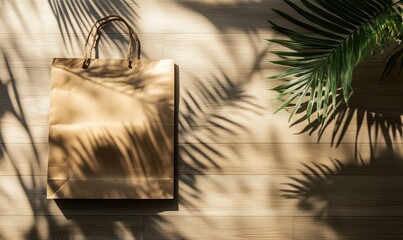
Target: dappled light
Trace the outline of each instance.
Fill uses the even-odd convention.
[[[401,216],[403,211],[401,191],[403,187],[400,183],[403,174],[402,143],[403,132],[402,128],[403,114],[402,100],[403,86],[397,68],[392,69],[391,73],[386,79],[382,80],[383,64],[379,64],[379,59],[374,58],[367,63],[362,63],[355,69],[353,77],[353,93],[348,108],[339,95],[336,109],[331,109],[331,115],[321,123],[318,119],[307,124],[307,119],[303,110],[299,110],[301,118],[292,123],[291,127],[296,127],[306,124],[299,134],[308,134],[316,137],[318,144],[326,142],[333,148],[342,151],[346,142],[350,141],[354,147],[348,157],[322,159],[318,156],[306,161],[302,161],[297,174],[290,176],[288,181],[284,181],[280,189],[283,197],[295,203],[298,208],[312,216],[312,220],[324,230],[320,235],[324,237],[334,237],[350,239],[359,236],[366,236],[365,232],[370,228],[374,230],[375,238],[381,238],[385,235],[377,235],[378,232],[392,236],[401,236],[402,232],[398,229],[394,230],[388,218],[384,218],[384,224],[377,220],[368,220],[368,216],[388,217],[393,216]],[[318,231],[308,228],[302,232],[316,236]],[[338,217],[347,216],[358,216],[354,219],[342,219]],[[354,228],[350,228],[350,224],[355,224]],[[311,220],[306,220],[308,225]]]
[[[48,199],[172,199],[173,195],[174,139],[175,83],[174,64],[172,60],[140,60],[140,41],[131,26],[122,17],[111,15],[96,21],[86,38],[84,58],[54,58],[52,65],[51,82],[51,100],[49,122],[49,138]],[[106,60],[92,59],[92,51],[96,46],[95,42],[99,36],[99,31],[112,22],[124,22],[130,33],[129,47],[126,60]],[[96,31],[92,44],[88,45],[92,32],[96,26]],[[88,56],[87,46],[91,46]]]
[[[290,123],[288,110],[273,114],[279,103],[271,100],[278,93],[270,90],[280,83],[266,78],[285,69],[267,62],[277,58],[271,51],[281,51],[285,49],[264,39],[282,37],[270,28],[267,20],[283,21],[285,27],[293,25],[269,10],[275,8],[294,14],[283,0],[197,0],[193,1],[129,0],[118,1],[84,0],[32,0],[20,1],[0,0],[0,239],[248,239],[321,239],[368,239],[365,232],[372,229],[375,236],[403,236],[399,224],[403,223],[402,188],[403,165],[402,152],[402,82],[395,68],[388,79],[379,81],[383,68],[382,58],[359,66],[354,70],[353,95],[348,107],[341,103],[323,123],[316,120],[308,123],[305,111],[308,105],[304,103]],[[86,35],[94,22],[107,15],[119,15],[131,25],[141,41],[141,57],[143,65],[125,61],[130,36],[122,23],[106,25],[94,39],[94,53],[88,62],[83,58]],[[167,85],[168,78],[160,78],[160,72],[152,72],[156,61],[163,58],[174,68],[174,81]],[[54,73],[64,73],[66,89],[58,89],[50,84]],[[155,181],[157,176],[174,177],[166,183]],[[112,124],[99,127],[93,123],[102,119]],[[85,79],[81,85],[74,84],[75,79]],[[57,106],[51,105],[50,97],[57,99]]]
[[[400,193],[403,189],[402,179],[403,163],[401,152],[392,152],[388,149],[379,150],[379,155],[370,159],[362,159],[358,162],[354,159],[331,159],[325,164],[317,164],[316,161],[304,163],[300,170],[301,175],[291,177],[283,186],[281,190],[283,197],[292,200],[296,200],[296,206],[305,212],[314,215],[315,221],[326,224],[335,232],[343,237],[348,237],[351,227],[347,224],[350,220],[343,224],[334,216],[338,217],[347,215],[352,216],[401,216],[403,209],[402,203],[403,197]],[[354,227],[354,231],[365,233],[369,227],[375,227],[379,223],[367,222],[368,225],[359,224]],[[402,234],[401,230],[391,231],[391,235],[398,234]]]
[[[382,80],[383,65],[373,65],[379,59],[373,59],[372,62],[360,64],[355,70],[353,77],[353,93],[348,108],[339,95],[336,109],[331,109],[331,115],[322,122],[317,119],[308,124],[301,130],[301,134],[307,133],[311,135],[316,135],[319,142],[323,142],[329,135],[331,145],[337,148],[342,143],[348,141],[354,141],[356,150],[355,155],[358,161],[360,153],[358,150],[359,143],[367,143],[370,147],[370,152],[373,156],[384,143],[389,151],[393,151],[398,149],[403,138],[403,131],[402,126],[403,116],[402,95],[403,89],[398,72],[398,68],[394,68],[388,79]],[[293,128],[305,124],[307,121],[306,117],[301,110],[301,118],[292,123]],[[354,139],[345,139],[350,135],[349,133],[355,134]]]

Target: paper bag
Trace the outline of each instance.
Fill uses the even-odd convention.
[[[140,60],[140,43],[137,36],[127,22],[118,16],[109,16],[96,22],[88,35],[85,46],[87,47],[92,30],[97,29],[96,34],[108,23],[118,21],[124,23],[129,30],[130,35],[129,52],[125,60],[90,59],[95,45],[95,36],[88,55],[86,50],[83,58],[57,58],[53,60],[51,74],[48,180],[47,197],[51,199],[77,198],[84,199],[172,199],[174,190],[174,67],[174,60]],[[136,41],[136,58],[132,60],[132,42]]]

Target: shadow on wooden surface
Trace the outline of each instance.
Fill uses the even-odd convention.
[[[251,129],[255,119],[265,111],[261,105],[262,101],[246,91],[252,78],[263,80],[262,66],[271,47],[259,32],[266,32],[268,27],[266,20],[272,6],[278,8],[283,0],[234,2],[194,1],[177,0],[174,9],[167,1],[153,2],[148,8],[159,7],[157,13],[164,13],[171,17],[172,9],[180,10],[176,14],[203,19],[207,23],[201,34],[193,38],[187,38],[198,29],[191,24],[176,35],[178,27],[167,28],[155,40],[159,42],[165,33],[169,38],[163,40],[165,47],[161,56],[181,56],[189,71],[185,84],[191,84],[175,102],[181,102],[181,112],[176,105],[175,117],[178,127],[175,131],[183,143],[176,145],[175,184],[175,200],[127,201],[65,200],[53,202],[45,200],[43,173],[35,170],[44,167],[31,165],[31,173],[19,174],[18,162],[7,149],[8,139],[0,139],[5,142],[0,153],[15,164],[13,176],[18,179],[18,186],[24,190],[22,194],[6,188],[0,190],[5,202],[4,208],[17,208],[1,215],[11,227],[9,231],[0,232],[0,238],[15,239],[22,235],[27,239],[66,238],[100,238],[111,239],[152,237],[178,239],[209,236],[219,230],[223,236],[241,236],[239,229],[246,228],[247,236],[260,237],[277,233],[280,239],[290,239],[295,218],[295,237],[298,229],[315,228],[309,239],[318,239],[317,222],[329,226],[337,233],[335,239],[348,235],[347,231],[370,232],[372,228],[363,217],[345,221],[337,219],[333,215],[349,217],[355,213],[370,216],[403,216],[400,193],[401,189],[402,158],[394,147],[394,139],[401,137],[401,83],[394,82],[392,89],[395,93],[391,98],[387,97],[389,89],[382,94],[373,93],[377,81],[362,82],[355,90],[357,95],[361,86],[363,92],[371,93],[370,101],[365,97],[352,102],[350,110],[340,108],[337,119],[326,125],[308,125],[304,133],[318,133],[322,126],[324,131],[333,131],[333,146],[343,141],[346,132],[369,128],[371,151],[382,152],[360,162],[360,156],[351,156],[349,163],[319,165],[308,163],[301,170],[301,175],[291,178],[282,189],[286,196],[298,202],[297,211],[294,207],[276,212],[278,205],[289,199],[275,200],[269,204],[260,204],[268,198],[265,191],[269,189],[279,196],[276,174],[288,174],[289,169],[281,165],[282,157],[293,158],[316,148],[307,136],[292,140],[286,127],[279,129],[276,123],[284,119],[278,116],[268,119],[273,124],[262,130],[262,135],[268,132],[271,137],[256,140],[264,143],[260,148],[272,147],[266,153],[272,155],[279,167],[263,178],[245,170],[244,165],[226,175],[217,162],[228,161],[237,157],[244,161],[249,159],[236,153],[239,148],[248,149],[246,156],[266,160],[259,152],[252,156],[247,155],[256,150],[254,138],[242,139],[242,145],[235,141],[232,147],[225,149],[225,143],[221,136],[230,136],[235,139],[255,134]],[[54,14],[66,49],[77,48],[76,33],[84,35],[92,22],[103,14],[118,14],[127,19],[134,25],[140,25],[140,17],[136,14],[138,1],[67,1],[48,0],[50,7]],[[13,84],[8,84],[8,79],[2,79],[1,92],[2,106],[0,111],[2,123],[6,115],[17,113],[12,121],[22,125],[26,135],[31,135],[34,124],[27,124],[21,109],[28,106],[20,106],[18,92]],[[19,43],[7,40],[7,48],[12,55],[14,62],[26,62]],[[109,44],[118,44],[120,53],[125,52],[127,42],[106,33],[104,40]],[[10,76],[19,71],[30,77],[35,71],[23,64],[9,67]],[[389,217],[385,224],[378,224],[382,231],[387,231],[403,221]],[[392,102],[397,112],[374,109],[382,101]],[[187,46],[171,52],[178,39]],[[211,50],[210,39],[221,44],[216,52]],[[25,219],[24,231],[16,231],[20,219]],[[386,150],[376,146],[380,138],[386,143]],[[292,217],[299,213],[298,209],[307,212],[307,217]],[[26,200],[28,204],[12,203],[16,198]],[[285,210],[287,215],[278,223],[276,214],[284,214]],[[298,146],[297,141],[305,144],[294,152],[289,150]],[[38,151],[32,137],[29,137],[34,152]],[[161,33],[150,27],[148,34]],[[275,139],[279,132],[284,134],[284,139]],[[191,61],[193,57],[206,58],[201,61]],[[201,76],[192,67],[206,72]],[[178,174],[178,165],[186,171]],[[238,116],[243,116],[249,120],[239,121]],[[286,147],[281,148],[277,143],[285,143]],[[110,32],[122,32],[117,27]],[[372,225],[377,224],[381,220],[373,220]],[[259,174],[264,174],[265,169],[259,169]],[[330,129],[336,121],[337,128]],[[386,99],[379,101],[379,94]],[[273,182],[274,188],[266,187]],[[180,79],[178,68],[176,79]],[[258,164],[253,168],[264,168]],[[354,117],[360,124],[354,124]],[[241,213],[248,216],[234,216]],[[244,47],[240,48],[240,38]],[[189,54],[189,49],[197,51]],[[313,213],[318,218],[310,218]],[[192,42],[200,37],[200,41]],[[359,129],[349,129],[355,126]]]
[[[31,174],[35,175],[34,169],[40,164],[38,151],[36,145],[33,140],[33,136],[26,120],[22,105],[20,101],[20,96],[16,84],[16,80],[14,76],[12,67],[9,63],[7,55],[2,52],[2,57],[4,60],[6,67],[5,71],[7,72],[6,77],[0,78],[0,126],[3,122],[5,117],[10,113],[12,117],[12,121],[19,125],[21,125],[29,139],[31,147],[35,160],[32,167]],[[29,196],[33,186],[33,188],[41,184],[32,179],[33,182],[26,182],[21,176],[17,159],[14,158],[12,152],[7,149],[7,142],[9,139],[4,138],[2,131],[4,130],[0,128],[0,158],[4,160],[7,159],[11,163],[14,173],[17,175],[19,183],[31,207],[34,216],[42,214],[33,207],[37,201],[42,202],[47,201],[43,198],[37,200]],[[38,236],[38,232],[35,226],[30,226],[29,235]],[[5,194],[2,189],[0,189],[0,194]],[[44,214],[50,214],[46,210]],[[0,231],[0,239],[3,233]],[[52,216],[49,216],[51,222]],[[10,119],[5,120],[10,122]]]
[[[319,239],[320,233],[316,230],[328,225],[328,233],[330,228],[338,239],[375,239],[383,239],[387,236],[398,238],[403,236],[403,230],[395,226],[402,224],[403,219],[399,218],[403,213],[403,160],[402,156],[385,149],[378,157],[365,162],[355,162],[351,159],[350,164],[343,164],[337,159],[329,160],[329,164],[318,164],[314,162],[303,164],[304,167],[300,170],[301,175],[290,177],[290,181],[284,184],[281,190],[284,198],[297,200],[297,207],[310,214],[314,214],[315,217],[302,219],[300,224],[308,226],[314,222],[319,226],[315,231],[310,232],[306,230],[299,229],[299,236],[306,234]],[[382,221],[383,217],[396,217],[392,225]]]
[[[317,159],[312,159],[312,162],[303,163],[298,175],[289,177],[289,182],[283,184],[280,190],[284,198],[296,200],[296,204],[299,209],[314,215],[313,219],[309,217],[295,218],[295,234],[302,239],[314,238],[319,239],[375,239],[400,239],[403,235],[403,230],[398,226],[402,224],[403,204],[403,157],[400,143],[403,135],[402,127],[403,105],[403,85],[397,67],[386,80],[380,81],[383,69],[383,65],[367,63],[357,67],[354,73],[353,87],[354,93],[348,108],[340,98],[336,110],[332,109],[333,116],[327,118],[325,122],[321,123],[317,120],[305,126],[301,133],[318,134],[318,144],[326,131],[332,131],[331,145],[336,148],[343,142],[346,132],[354,131],[356,136],[355,143],[355,154],[349,159],[330,159],[327,164]],[[363,158],[357,149],[359,144],[369,144],[369,158]],[[358,140],[363,128],[367,128],[367,142],[363,143]],[[292,124],[292,127],[307,121],[305,115]],[[314,224],[318,228],[312,229],[309,224]]]
[[[330,216],[353,215],[366,215],[371,216],[376,215],[387,216],[400,215],[403,211],[403,195],[399,194],[403,191],[403,157],[385,149],[380,155],[368,161],[363,159],[361,163],[352,161],[348,164],[344,164],[337,159],[329,160],[329,164],[318,164],[314,162],[303,164],[303,168],[300,170],[301,176],[294,176],[290,177],[290,183],[286,183],[282,191],[284,197],[289,198],[299,199],[298,207],[306,211],[315,211],[317,218],[321,219]]]
[[[248,1],[228,2],[222,1],[216,2],[196,1],[176,0],[176,2],[191,11],[198,13],[216,27],[220,32],[225,33],[229,32],[233,29],[241,30],[252,35],[258,33],[259,30],[266,29],[269,27],[265,18],[269,13],[274,15],[269,17],[272,19],[276,17],[274,13],[269,10],[274,6],[279,6],[284,5],[283,0],[278,0],[266,1],[262,0],[258,1]],[[239,21],[239,19],[252,18],[258,18],[252,25],[250,21]],[[237,19],[225,18],[232,13],[236,14]]]
[[[116,14],[127,20],[136,31],[137,23],[139,19],[139,15],[137,13],[138,4],[133,0],[113,1],[85,1],[75,0],[71,1],[47,0],[58,23],[58,26],[66,48],[71,49],[73,44],[79,43],[79,35],[74,35],[70,33],[80,33],[87,34],[89,27],[97,20],[106,16]],[[105,34],[107,38],[104,40],[109,44],[118,46],[121,52],[126,52],[126,48],[124,46],[126,41],[118,35],[110,34]],[[124,30],[123,32],[128,31],[120,24],[114,24],[107,27],[108,32],[118,32]]]
[[[0,121],[4,124],[4,117],[10,115],[14,118],[12,122],[21,125],[28,137],[36,161],[32,163],[30,177],[24,178],[19,171],[19,159],[13,158],[13,153],[8,151],[7,144],[12,144],[12,140],[4,138],[0,131],[0,158],[9,161],[13,167],[15,175],[18,179],[19,186],[23,191],[23,195],[18,198],[27,200],[31,211],[23,214],[32,214],[33,222],[28,228],[18,233],[14,228],[7,230],[3,228],[0,234],[0,239],[62,239],[80,236],[95,238],[115,239],[125,236],[117,227],[118,218],[111,216],[103,216],[99,218],[88,216],[80,216],[68,222],[53,214],[51,210],[51,203],[42,195],[33,195],[32,192],[45,192],[46,185],[41,178],[35,177],[42,175],[34,169],[40,169],[38,151],[23,109],[28,106],[22,106],[16,83],[19,80],[14,77],[14,71],[30,74],[31,68],[26,68],[24,64],[16,65],[9,64],[8,55],[2,51],[1,57],[5,65],[2,69],[0,88]],[[88,25],[102,16],[115,13],[136,21],[136,16],[132,9],[128,7],[127,3],[122,1],[110,1],[99,5],[91,1],[77,1],[69,2],[48,0],[59,24],[60,32],[66,46],[70,47],[73,42],[72,36],[78,36],[65,33],[72,33],[70,27],[73,21],[77,21],[78,26]],[[123,229],[131,231],[125,233],[128,238],[143,238],[143,217],[129,217],[125,216]],[[134,211],[139,210],[147,204],[153,213],[161,209],[177,210],[177,199],[163,203],[154,201],[141,204],[137,203]],[[81,213],[80,202],[56,202],[68,219],[72,207]],[[81,202],[81,208],[88,204],[87,208],[100,206],[114,209],[109,202],[88,202]],[[23,58],[23,54],[15,44],[15,42],[10,42],[13,58]],[[133,203],[119,201],[115,202],[121,207],[133,207]],[[29,23],[23,22],[21,19],[12,19],[21,23],[25,30],[29,29]],[[23,226],[30,222],[28,216],[21,216]],[[179,99],[176,99],[175,112],[175,121],[177,121]],[[7,191],[0,190],[1,195],[9,198]],[[177,75],[176,91],[179,91],[179,79]],[[24,13],[18,12],[20,8],[15,8],[16,13],[19,17]],[[178,146],[175,146],[175,159],[177,159]],[[175,132],[175,142],[178,142],[177,135],[177,126]],[[9,25],[5,24],[1,26],[8,29]],[[114,41],[113,36],[106,41]],[[37,209],[38,205],[45,206]],[[5,120],[10,122],[10,117]],[[87,32],[83,29],[82,33]]]
[[[338,101],[336,109],[331,109],[329,116],[322,123],[317,119],[306,125],[300,133],[312,135],[316,133],[318,137],[318,143],[320,143],[325,132],[332,132],[331,145],[337,148],[342,143],[347,132],[351,131],[355,131],[356,159],[359,160],[357,149],[357,145],[364,128],[367,128],[367,136],[364,136],[370,146],[372,156],[376,153],[378,143],[382,142],[386,143],[389,151],[393,151],[394,143],[402,141],[403,133],[402,125],[403,111],[403,85],[401,79],[403,76],[398,74],[400,69],[394,68],[389,77],[381,82],[381,78],[384,66],[380,64],[364,63],[356,67],[353,76],[353,80],[352,87],[354,92],[347,107],[342,98],[338,95]],[[305,109],[300,109],[302,117],[291,124],[292,127],[306,123],[307,117],[303,114]]]

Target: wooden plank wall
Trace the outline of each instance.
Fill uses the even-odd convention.
[[[384,56],[367,64],[360,65],[355,72],[354,90],[355,94],[350,110],[341,110],[323,126],[315,122],[308,124],[301,114],[288,123],[288,111],[272,114],[279,103],[270,100],[277,93],[268,90],[280,82],[264,80],[270,75],[281,70],[267,62],[275,57],[268,51],[280,48],[264,40],[277,35],[268,26],[267,19],[288,24],[272,13],[271,8],[286,9],[282,0],[115,0],[111,1],[91,0],[26,0],[22,1],[0,0],[0,217],[0,239],[272,239],[403,239],[403,163],[402,138],[403,86],[400,78],[379,82]],[[134,25],[142,42],[143,58],[173,58],[178,66],[177,79],[180,90],[178,125],[177,196],[174,201],[60,201],[46,200],[46,182],[50,65],[52,57],[81,57],[85,34],[93,21],[108,14],[118,14],[127,19]],[[120,58],[124,56],[127,42],[114,28],[108,28],[109,34],[103,34],[99,46],[99,58]]]

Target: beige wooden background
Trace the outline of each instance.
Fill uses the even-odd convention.
[[[275,58],[269,51],[280,48],[264,40],[276,36],[270,29],[266,19],[288,24],[272,13],[271,8],[286,9],[283,0],[72,0],[0,0],[0,239],[287,239],[403,239],[403,156],[402,145],[403,81],[395,77],[382,82],[378,81],[382,71],[381,63],[385,55],[356,69],[354,84],[355,96],[349,110],[342,109],[322,126],[315,122],[309,124],[300,113],[289,124],[287,111],[271,114],[279,103],[270,101],[276,93],[268,89],[281,82],[268,81],[264,78],[281,70],[267,62]],[[138,32],[142,44],[143,58],[173,58],[178,66],[177,79],[180,95],[178,121],[177,198],[173,201],[60,201],[46,200],[46,185],[50,65],[52,57],[81,57],[84,37],[93,21],[108,14],[118,14],[129,20]],[[108,28],[109,34],[103,34],[99,47],[99,58],[123,58],[127,43],[119,28]]]

